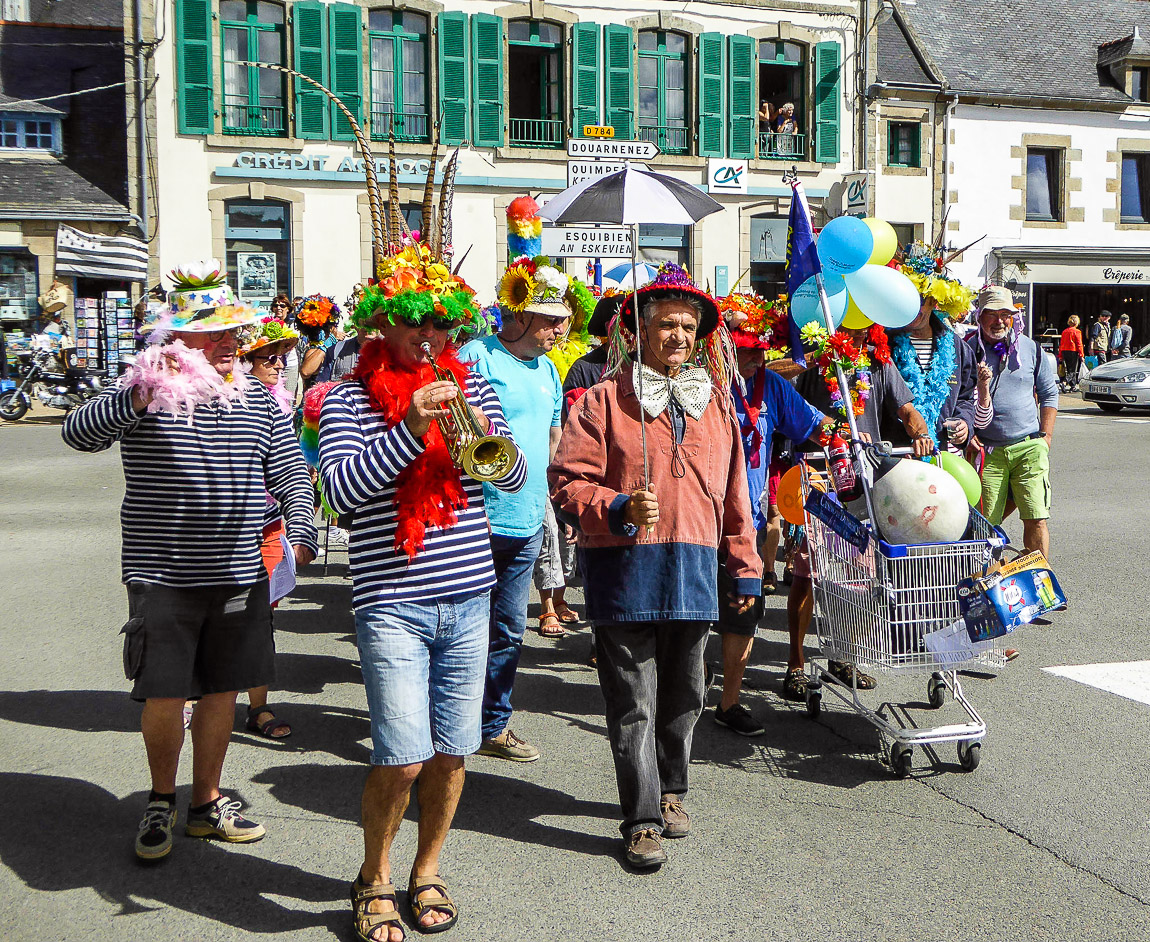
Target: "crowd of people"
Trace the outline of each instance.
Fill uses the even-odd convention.
[[[155,862],[172,851],[185,706],[191,700],[192,792],[184,833],[231,842],[256,842],[266,830],[219,790],[238,692],[248,692],[247,729],[276,739],[293,732],[267,705],[275,668],[271,617],[286,556],[306,566],[318,553],[316,511],[339,517],[348,529],[352,611],[371,727],[370,770],[363,791],[364,858],[350,891],[356,935],[367,942],[403,939],[390,851],[415,787],[419,791],[418,843],[408,879],[413,925],[427,933],[451,928],[460,916],[439,863],[472,753],[513,762],[535,762],[541,750],[512,730],[513,698],[533,579],[541,599],[540,636],[558,638],[578,619],[562,594],[572,578],[582,578],[619,799],[624,858],[635,869],[654,870],[667,860],[666,840],[689,836],[688,777],[692,740],[708,691],[703,652],[712,629],[721,636],[722,691],[712,719],[735,735],[762,736],[765,726],[739,698],[765,596],[779,591],[779,480],[797,456],[849,436],[848,409],[863,440],[889,440],[922,457],[947,447],[977,458],[983,478],[982,511],[996,525],[1017,508],[1027,547],[1049,554],[1050,450],[1058,404],[1057,376],[1022,326],[1009,290],[989,285],[976,296],[938,270],[906,268],[922,299],[919,316],[904,330],[803,328],[807,367],[790,351],[786,304],[747,293],[716,299],[670,262],[634,293],[593,298],[584,285],[541,258],[513,258],[497,283],[497,304],[485,310],[433,247],[409,238],[378,264],[376,280],[355,290],[345,315],[329,297],[275,298],[269,316],[237,304],[223,281],[177,286],[163,315],[147,327],[148,345],[118,385],[68,415],[62,435],[69,446],[92,453],[118,442],[125,473],[122,578],[129,592],[123,663],[138,702],[152,786],[135,842],[138,857]],[[788,700],[805,698],[804,643],[813,607],[810,556],[801,537],[790,541],[789,652],[781,692]],[[874,687],[877,681],[851,664],[831,661],[829,672],[847,686]],[[951,327],[973,305],[978,328],[963,340]]]

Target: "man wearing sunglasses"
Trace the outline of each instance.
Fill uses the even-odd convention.
[[[1021,333],[1012,293],[1002,286],[987,286],[978,297],[978,330],[966,339],[974,349],[977,362],[986,364],[992,369],[991,392],[994,415],[988,426],[980,430],[974,444],[984,447],[986,454],[982,475],[982,511],[990,522],[998,526],[1009,512],[1009,503],[1017,506],[1024,530],[1023,543],[1028,550],[1040,550],[1049,560],[1049,534],[1047,525],[1051,504],[1049,453],[1059,403],[1057,369],[1033,340]]]
[[[220,794],[221,772],[231,734],[237,691],[268,685],[274,678],[269,586],[260,551],[267,491],[280,503],[297,564],[310,563],[317,549],[310,479],[289,420],[259,381],[237,370],[237,328],[258,320],[259,312],[233,305],[226,285],[206,286],[222,296],[175,305],[147,333],[163,341],[144,351],[122,382],[69,414],[62,429],[65,442],[79,451],[100,452],[119,442],[126,483],[122,512],[122,578],[128,589],[129,619],[123,630],[125,674],[134,682],[131,698],[143,702],[141,723],[151,777],[151,794],[136,839],[137,857],[156,862],[171,851],[178,765],[184,737],[183,709],[187,699],[198,700],[191,724],[194,771],[185,835],[247,844],[263,837],[264,827],[240,813],[241,804]]]

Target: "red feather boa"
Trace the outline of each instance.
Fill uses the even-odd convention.
[[[461,482],[459,470],[452,461],[438,424],[434,422],[423,440],[426,446],[424,452],[397,476],[394,503],[397,514],[395,549],[405,551],[410,560],[423,550],[426,527],[449,529],[457,522],[457,511],[467,507],[468,501]],[[436,379],[429,363],[413,368],[397,365],[382,339],[374,339],[363,346],[352,378],[363,382],[373,409],[382,413],[389,427],[393,427],[405,417],[415,391]],[[465,390],[469,368],[458,360],[454,348],[447,345],[437,360],[437,365],[455,376]]]

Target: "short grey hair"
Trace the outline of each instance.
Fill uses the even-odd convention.
[[[687,293],[672,290],[657,297],[645,299],[641,306],[641,313],[644,323],[649,323],[656,313],[655,306],[665,301],[674,301],[683,303],[693,311],[697,323],[701,323],[703,318],[703,305],[699,299]]]

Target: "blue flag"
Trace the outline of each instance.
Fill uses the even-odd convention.
[[[787,292],[790,297],[808,279],[822,270],[817,253],[813,230],[804,190],[800,182],[796,181],[792,184],[793,192],[789,214],[786,265],[786,275]],[[793,317],[789,315],[789,324],[792,360],[801,365],[806,365],[798,327]]]

